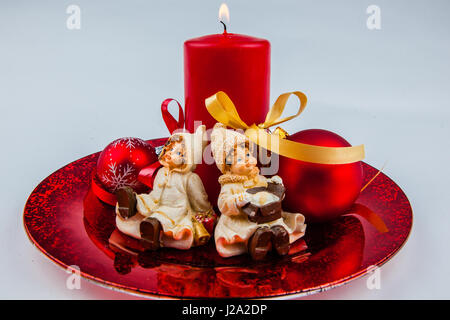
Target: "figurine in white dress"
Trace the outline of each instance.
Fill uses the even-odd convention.
[[[267,178],[259,174],[256,158],[252,155],[250,142],[246,136],[233,130],[227,130],[224,125],[217,123],[214,128],[211,137],[211,147],[216,164],[223,175],[219,179],[221,190],[218,201],[218,205],[221,215],[215,230],[215,242],[218,253],[224,257],[229,257],[249,253],[254,260],[263,260],[272,247],[278,255],[286,255],[289,250],[290,244],[302,237],[306,228],[304,216],[299,213],[289,213],[281,210],[281,202],[284,197],[284,188],[281,178],[277,176]]]
[[[155,250],[161,246],[182,249],[188,249],[193,246],[205,244],[209,240],[210,236],[206,229],[194,218],[199,214],[210,214],[212,208],[200,177],[193,172],[196,164],[201,162],[203,150],[206,142],[204,126],[199,126],[194,134],[186,133],[177,133],[171,136],[164,147],[159,159],[163,167],[158,171],[153,184],[153,190],[147,194],[136,194],[129,188],[122,188],[117,193],[118,202],[116,206],[116,225],[120,231],[132,237],[139,239],[146,249]]]

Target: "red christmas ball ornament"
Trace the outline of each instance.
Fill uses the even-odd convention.
[[[116,193],[117,189],[124,186],[128,186],[134,189],[137,193],[146,191],[149,188],[138,180],[138,175],[141,169],[157,161],[158,157],[154,148],[144,140],[137,138],[128,137],[115,140],[108,145],[101,153],[98,159],[97,166],[97,176],[105,189],[112,193]]]
[[[280,156],[279,169],[278,175],[282,178],[286,189],[285,198],[283,202],[283,206],[287,211],[294,212],[299,212],[305,215],[306,221],[313,222],[324,222],[338,217],[351,207],[359,195],[362,186],[363,176],[362,167],[360,161],[354,163],[333,165],[309,163]],[[345,139],[334,133],[326,130],[316,129],[311,129],[298,132],[286,138],[289,140],[312,145],[331,147],[347,147],[351,146]]]

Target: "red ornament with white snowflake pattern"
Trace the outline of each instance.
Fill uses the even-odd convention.
[[[105,189],[114,194],[120,187],[129,186],[139,193],[148,190],[148,187],[138,180],[138,175],[141,169],[157,161],[158,157],[154,148],[144,140],[137,138],[128,137],[115,140],[108,145],[101,153],[98,159],[97,166],[97,176]]]

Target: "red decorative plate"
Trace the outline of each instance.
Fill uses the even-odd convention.
[[[357,215],[347,215],[327,224],[308,225],[306,236],[295,243],[288,256],[281,259],[274,257],[266,262],[254,263],[246,256],[224,259],[217,254],[213,244],[184,251],[166,248],[152,253],[142,252],[138,242],[122,234],[115,228],[114,208],[99,201],[90,190],[90,180],[99,152],[69,164],[51,175],[38,185],[28,199],[24,212],[24,224],[30,239],[45,255],[64,268],[75,264],[80,268],[82,276],[104,286],[139,295],[184,298],[224,298],[229,297],[258,298],[315,293],[344,284],[369,272],[373,266],[380,266],[390,259],[405,243],[412,227],[412,211],[407,198],[400,188],[386,175],[381,174],[361,193],[356,210],[370,211],[383,220],[389,231],[382,234],[368,222]],[[363,163],[366,182],[377,173],[377,169]],[[165,139],[151,140],[154,146],[161,145]]]

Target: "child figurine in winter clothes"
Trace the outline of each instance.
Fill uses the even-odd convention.
[[[200,177],[193,172],[196,164],[201,162],[205,139],[205,126],[199,126],[194,134],[186,133],[176,133],[170,137],[159,156],[159,160],[163,167],[157,173],[153,185],[153,190],[148,194],[135,194],[131,188],[122,188],[117,193],[118,202],[116,206],[116,225],[120,231],[132,237],[140,239],[145,249],[156,250],[161,246],[187,250],[193,246],[205,244],[209,240],[210,235],[200,222],[195,219],[195,215],[202,214],[207,215],[212,213],[212,207],[209,201]]]
[[[254,260],[263,260],[271,248],[280,255],[286,255],[292,243],[303,236],[306,228],[304,216],[298,213],[289,213],[281,210],[281,202],[284,196],[284,187],[279,176],[267,178],[259,174],[259,170],[257,166],[257,161],[250,151],[250,142],[246,136],[233,130],[227,130],[224,125],[217,123],[214,127],[211,137],[211,147],[216,164],[223,175],[219,179],[221,190],[218,201],[218,205],[221,215],[215,230],[215,242],[218,253],[224,257],[229,257],[249,253]]]

